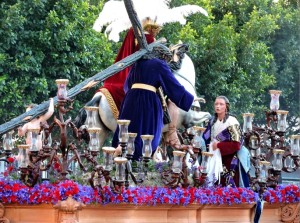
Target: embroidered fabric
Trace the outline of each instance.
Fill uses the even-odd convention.
[[[231,132],[234,133],[235,137],[233,138],[238,138],[238,134],[239,135],[237,130],[239,126],[239,124],[235,117],[229,116],[229,117],[225,123],[223,121],[217,120],[214,124],[211,129],[211,137],[212,139],[210,144],[209,145],[209,153],[210,151],[213,155],[213,156],[209,158],[208,165],[208,172],[207,176],[211,185],[218,181],[219,185],[220,184],[221,174],[227,174],[228,178],[228,183],[231,184],[229,181],[233,181],[232,178],[231,173],[229,173],[233,171],[227,171],[223,173],[223,166],[221,153],[219,149],[215,150],[213,150],[212,146],[214,142],[218,142],[223,141],[223,140],[219,138],[219,134],[224,130],[229,127]],[[236,129],[233,126],[236,126]]]
[[[226,185],[229,187],[236,187],[236,185],[233,178],[236,173],[237,168],[238,164],[238,160],[236,155],[235,155],[232,160],[231,163],[229,172],[226,168],[223,173],[223,176],[226,180]]]

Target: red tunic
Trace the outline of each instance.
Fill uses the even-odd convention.
[[[232,160],[237,151],[240,149],[240,142],[232,141],[228,141],[226,142],[220,142],[218,143],[218,147],[220,150],[222,157],[222,164],[226,166],[227,170],[230,170]],[[236,185],[237,187],[239,184],[239,171],[237,166],[236,171],[236,172],[233,178]],[[222,186],[227,186],[226,184],[226,180],[223,176],[221,179],[221,182]]]
[[[111,94],[118,109],[120,112],[120,106],[122,102],[125,95],[125,93],[123,87],[131,66],[130,66],[108,78],[104,81],[104,86],[97,90],[98,91],[102,88],[106,88],[110,93]],[[136,40],[134,34],[133,28],[130,28],[125,38],[121,47],[115,60],[115,63],[125,58],[130,55],[139,50],[139,46],[136,44]],[[147,43],[151,43],[155,40],[153,36],[150,34],[145,34],[146,39]]]

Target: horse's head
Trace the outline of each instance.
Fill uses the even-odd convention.
[[[195,87],[195,79],[196,77],[194,65],[191,59],[186,53],[189,47],[185,44],[178,44],[170,48],[173,55],[173,60],[169,63],[169,67],[170,67],[175,77],[180,83],[180,84],[184,86],[186,90],[197,98]],[[198,104],[200,106],[199,102],[195,102],[194,104]]]
[[[169,67],[170,67],[172,71],[176,71],[180,69],[182,65],[182,61],[185,56],[185,54],[188,50],[188,45],[186,44],[180,43],[175,45],[174,45],[170,47],[170,50],[172,54],[172,59],[169,63]]]

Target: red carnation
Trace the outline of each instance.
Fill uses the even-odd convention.
[[[122,195],[118,195],[117,198],[118,201],[122,202],[123,200],[123,199]]]
[[[8,168],[7,166],[7,171],[10,172],[12,172],[14,168],[13,166],[9,166]]]
[[[13,163],[14,162],[14,158],[12,157],[8,157],[7,160],[9,163]]]

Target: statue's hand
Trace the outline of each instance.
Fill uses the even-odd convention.
[[[122,154],[122,148],[119,144],[114,153],[114,157],[116,157]]]

